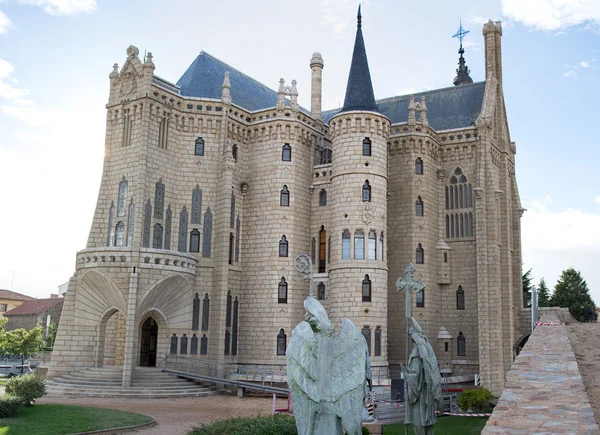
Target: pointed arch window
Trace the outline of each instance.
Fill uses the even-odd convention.
[[[364,234],[362,230],[356,230],[354,236],[354,258],[357,259],[364,259]]]
[[[279,257],[288,257],[288,242],[285,235],[283,235],[279,243]]]
[[[287,161],[287,162],[291,161],[292,150],[290,145],[286,143],[286,144],[283,145],[282,150],[282,161]]]
[[[107,239],[107,243],[106,245],[110,247],[112,245],[113,241],[114,230],[113,225],[114,215],[115,211],[114,202],[111,202],[111,205],[109,210],[108,223],[107,233],[108,233]]]
[[[190,252],[196,253],[200,252],[200,233],[197,229],[193,229],[190,234]]]
[[[362,188],[362,201],[365,202],[370,202],[371,200],[371,188],[370,184],[368,180],[365,180],[365,181]]]
[[[127,231],[127,237],[126,246],[131,246],[133,241],[134,228],[135,216],[135,209],[134,204],[132,201],[129,206],[128,216]]]
[[[425,306],[425,289],[422,289],[416,293],[416,307],[419,308],[424,308]]]
[[[422,175],[424,172],[424,168],[423,161],[420,157],[415,160],[415,174],[417,174]]]
[[[201,223],[202,197],[202,191],[197,184],[192,193],[192,198],[191,221],[192,224],[196,224]]]
[[[326,206],[327,204],[327,193],[326,189],[321,189],[319,195],[319,206]]]
[[[188,346],[188,339],[186,334],[183,334],[180,341],[180,354],[183,355],[187,355]]]
[[[238,324],[239,304],[237,296],[233,303],[233,319],[232,332],[232,336],[231,355],[237,355],[237,336]]]
[[[208,340],[206,334],[203,334],[200,341],[200,354],[203,355],[207,355],[208,351]]]
[[[362,282],[362,302],[371,302],[371,281],[368,274],[366,274]]]
[[[456,308],[459,310],[464,310],[465,308],[465,300],[464,291],[462,287],[463,286],[458,286],[458,289],[456,293]]]
[[[193,307],[192,326],[192,330],[196,331],[200,328],[199,327],[200,302],[199,295],[200,294],[196,293],[193,300]]]
[[[192,339],[191,337],[190,354],[193,355],[197,355],[198,353],[198,338],[196,334],[193,334]]]
[[[284,277],[282,277],[279,283],[278,288],[278,303],[288,304],[287,303],[288,285]]]
[[[204,231],[202,251],[202,257],[211,257],[211,248],[212,226],[212,213],[209,207],[207,209],[204,216]]]
[[[125,214],[127,201],[128,191],[128,183],[123,175],[122,181],[119,184],[118,202],[117,207],[117,216],[124,216]]]
[[[284,331],[284,329],[280,329],[280,330],[277,336],[277,355],[286,355],[287,339],[287,337]]]
[[[371,330],[369,326],[365,325],[362,330],[361,332],[366,342],[367,347],[369,356],[371,355]]]
[[[207,331],[209,327],[209,322],[210,304],[210,300],[207,292],[203,300],[202,313],[202,331]]]
[[[289,206],[290,196],[290,194],[287,185],[284,185],[283,188],[280,193],[280,206]]]
[[[350,259],[351,257],[351,236],[350,231],[346,230],[344,230],[342,234],[342,259]]]
[[[418,196],[417,200],[415,204],[415,212],[416,216],[423,216],[424,214],[424,205],[421,196]]]
[[[371,230],[369,233],[368,238],[368,254],[367,258],[370,260],[375,260],[376,258],[376,253],[377,235],[375,231]]]
[[[372,144],[370,139],[369,138],[365,138],[363,141],[362,150],[362,155],[365,156],[371,156],[371,146]]]
[[[150,247],[150,233],[152,214],[152,206],[149,198],[145,206],[144,217],[143,237],[142,244],[143,247],[148,248]]]
[[[319,282],[317,286],[317,296],[318,300],[325,300],[326,298],[326,290],[325,283],[321,282]]]
[[[170,341],[170,353],[171,355],[175,355],[177,354],[178,340],[178,339],[175,333],[174,333],[171,338]]]
[[[205,148],[205,142],[203,138],[202,137],[198,137],[195,142],[195,155],[198,156],[204,156]]]
[[[155,204],[154,213],[154,218],[159,219],[163,219],[164,210],[165,190],[165,185],[162,183],[162,178],[156,183],[155,190],[155,199],[154,206]]]
[[[458,339],[457,337],[458,356],[466,356],[466,340],[462,332],[459,332]]]
[[[473,237],[473,197],[472,199],[473,191],[472,186],[469,182],[467,177],[463,172],[461,168],[457,167],[450,178],[447,186],[445,186],[445,205],[446,211],[445,215],[446,235],[446,239],[470,237]]]
[[[381,232],[379,240],[379,259],[383,261],[384,259],[384,234],[385,233]]]
[[[319,234],[319,258],[318,269],[319,273],[326,273],[326,261],[327,239],[326,230],[322,224]]]
[[[163,229],[162,225],[158,224],[154,224],[153,233],[153,243],[152,245],[153,249],[162,249]]]
[[[178,245],[178,252],[187,252],[187,244],[188,222],[188,213],[186,207],[184,206],[180,214],[179,226]]]
[[[416,249],[416,263],[419,264],[424,264],[424,250],[421,243],[419,243]]]
[[[170,204],[167,208],[165,221],[164,242],[164,249],[169,250],[170,250],[171,244],[171,236],[172,216],[172,212]]]
[[[381,352],[382,334],[381,327],[377,326],[375,330],[375,345],[374,356],[381,356]]]

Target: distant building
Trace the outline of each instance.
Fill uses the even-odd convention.
[[[33,297],[14,292],[10,290],[6,290],[0,289],[0,319],[3,318],[5,313],[10,310],[22,304],[23,302],[34,299]]]
[[[64,301],[64,298],[59,298],[55,297],[46,299],[34,299],[25,301],[20,305],[5,313],[5,315],[8,319],[6,330],[11,330],[21,328],[29,330],[37,326],[45,327],[51,323],[59,324],[61,313]]]
[[[58,286],[59,291],[58,294],[59,297],[64,297],[68,287],[68,281]]]

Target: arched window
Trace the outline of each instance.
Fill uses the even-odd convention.
[[[365,180],[365,181],[362,188],[362,201],[365,202],[370,202],[371,200],[371,188],[370,184],[368,180]]]
[[[319,254],[318,273],[326,273],[326,259],[327,239],[326,230],[322,224],[319,234]]]
[[[354,258],[357,259],[364,259],[364,234],[362,230],[357,230],[355,231],[354,240]]]
[[[127,200],[128,190],[128,183],[123,175],[122,181],[119,184],[118,202],[117,207],[117,216],[124,216],[125,214]]]
[[[283,188],[280,193],[280,206],[289,206],[290,194],[287,185],[284,185]]]
[[[369,279],[369,275],[367,274],[362,282],[362,302],[371,302],[371,280]]]
[[[371,355],[371,330],[369,326],[364,326],[361,332],[362,334],[365,339],[368,351],[368,354]]]
[[[237,162],[238,158],[238,146],[234,144],[232,147],[232,155],[233,159]]]
[[[419,243],[416,249],[416,263],[419,264],[424,264],[424,250],[421,243]]]
[[[288,257],[288,242],[285,235],[283,235],[279,243],[279,257]]]
[[[190,354],[193,355],[197,355],[198,353],[198,338],[196,334],[193,334],[192,339],[191,337]]]
[[[142,246],[147,248],[150,247],[150,231],[152,215],[152,206],[148,198],[146,205],[145,204],[144,220],[143,235]]]
[[[466,340],[462,332],[459,332],[458,339],[457,337],[458,356],[466,356]]]
[[[165,186],[162,182],[162,178],[156,183],[155,187],[154,218],[159,219],[163,219],[164,210],[165,190]]]
[[[197,292],[193,300],[193,307],[192,326],[192,330],[197,331],[199,328],[199,324],[200,302],[199,295]]]
[[[202,315],[202,331],[207,331],[209,327],[209,320],[210,304],[210,300],[208,295],[206,292],[204,299],[203,298]]]
[[[195,142],[195,155],[198,156],[204,156],[204,147],[205,143],[202,137],[198,137]]]
[[[200,354],[203,355],[207,355],[208,351],[208,340],[206,334],[203,334],[200,341]]]
[[[375,260],[376,258],[376,249],[377,235],[375,231],[371,230],[369,233],[368,238],[368,254],[367,258],[370,260]]]
[[[157,249],[162,249],[162,243],[163,229],[162,225],[158,224],[154,224],[153,233],[153,239],[152,248]]]
[[[342,234],[342,259],[350,259],[351,257],[351,236],[350,231],[346,230],[344,230]]]
[[[164,242],[163,247],[164,249],[169,250],[170,250],[171,242],[171,234],[172,216],[172,212],[170,204],[167,208],[165,220]]]
[[[188,339],[186,334],[183,334],[180,341],[180,354],[182,355],[186,355],[187,353],[187,351]]]
[[[201,223],[202,198],[202,191],[197,184],[192,193],[192,200],[191,219],[191,223]]]
[[[371,156],[371,141],[369,138],[365,138],[363,141],[362,151],[362,155],[365,156]]]
[[[174,333],[171,338],[170,341],[170,353],[171,355],[175,355],[177,354],[178,340],[176,334]]]
[[[187,243],[188,221],[188,215],[186,207],[184,206],[180,214],[179,228],[178,249],[179,252],[187,252]]]
[[[325,189],[321,189],[319,195],[319,206],[326,206],[327,204],[327,192]]]
[[[133,201],[132,201],[129,206],[128,218],[127,231],[127,239],[126,246],[131,246],[133,241],[134,226],[135,218],[135,209]]]
[[[326,290],[325,285],[323,282],[319,282],[317,286],[317,296],[318,300],[325,300],[326,296]]]
[[[415,204],[415,212],[416,216],[423,216],[424,214],[424,207],[423,202],[421,196],[418,196],[417,200]]]
[[[383,261],[384,259],[384,234],[382,231],[380,235],[379,246],[379,259]]]
[[[424,308],[425,306],[425,297],[424,293],[425,289],[421,289],[420,291],[416,292],[416,307],[420,308]]]
[[[124,223],[123,221],[119,221],[116,225],[115,229],[115,233],[114,246],[117,247],[122,247],[123,245],[124,233]]]
[[[238,298],[236,297],[233,304],[233,314],[232,337],[232,344],[231,349],[232,347],[231,354],[233,355],[237,355],[237,339],[238,321],[239,305]]]
[[[417,174],[422,175],[424,172],[424,168],[423,161],[421,158],[417,158],[415,162],[415,174]]]
[[[375,345],[374,356],[381,356],[381,350],[382,334],[381,327],[377,325],[375,332]]]
[[[200,233],[197,229],[193,229],[190,234],[190,252],[194,252],[195,253],[200,252]]]
[[[291,161],[291,154],[292,150],[290,145],[289,144],[285,144],[282,148],[282,161]]]
[[[288,286],[286,281],[284,277],[282,277],[279,283],[278,288],[278,303],[282,303],[286,304],[287,302],[287,296]]]
[[[456,308],[459,310],[464,310],[465,308],[464,290],[463,290],[462,286],[458,286],[458,289],[456,293]]]
[[[203,226],[204,231],[202,251],[202,257],[211,257],[211,248],[212,226],[212,213],[209,207],[207,209],[204,216],[204,228]]]
[[[446,210],[457,210],[458,208],[459,213],[453,212],[454,213],[446,212],[445,220],[446,228],[446,238],[460,238],[473,236],[473,214],[472,210],[473,204],[472,191],[472,187],[462,169],[457,167],[449,180],[448,184],[445,188],[445,206]]]
[[[284,331],[284,329],[280,329],[279,333],[277,336],[277,355],[285,355],[286,353],[286,348],[287,344],[286,341],[287,337]]]
[[[230,291],[229,290],[227,295],[226,312],[226,327],[231,327],[232,314],[233,304],[232,296]]]

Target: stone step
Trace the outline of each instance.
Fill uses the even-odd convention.
[[[207,390],[202,390],[196,391],[192,390],[175,392],[151,391],[146,390],[137,392],[135,391],[97,391],[92,392],[82,391],[58,391],[58,392],[49,390],[47,396],[48,397],[98,397],[133,398],[166,398],[189,397],[194,397],[207,396],[221,394],[221,391]]]
[[[72,377],[69,375],[63,375],[62,377],[58,377],[53,379],[56,383],[73,384],[108,385],[121,385],[121,379],[115,380],[102,380],[90,378],[82,378]],[[175,378],[168,378],[166,379],[147,379],[149,380],[132,379],[132,384],[137,384],[141,386],[151,386],[174,385],[182,385],[187,384],[191,381]]]
[[[121,386],[94,386],[82,385],[84,386],[76,385],[52,384],[47,384],[47,391],[60,391],[64,392],[71,391],[87,392],[110,391],[120,391],[122,390]],[[137,391],[141,392],[143,391],[166,392],[184,392],[197,390],[200,391],[208,390],[209,388],[191,384],[188,386],[177,386],[157,388],[153,388],[134,386],[130,387],[130,391]]]

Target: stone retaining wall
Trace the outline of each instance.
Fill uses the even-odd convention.
[[[600,434],[594,415],[586,394],[565,326],[537,326],[522,351],[513,363],[507,376],[505,388],[498,403],[484,429],[482,434]],[[542,315],[541,322],[560,322],[555,313],[550,312]]]

